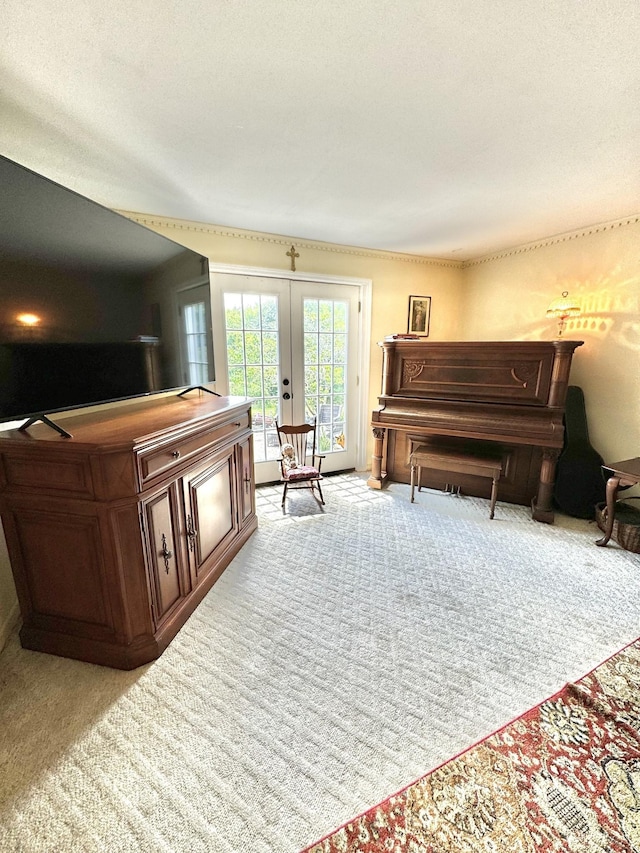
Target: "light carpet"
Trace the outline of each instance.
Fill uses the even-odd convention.
[[[596,524],[560,517],[554,526],[533,523],[526,508],[498,503],[495,520],[488,521],[488,501],[422,491],[411,505],[408,486],[396,484],[381,492],[369,490],[362,476],[343,475],[326,480],[324,512],[305,491],[291,495],[291,514],[281,515],[279,488],[258,490],[259,528],[159,661],[128,673],[22,650],[14,634],[0,658],[0,849],[4,851],[106,851],[295,853],[538,703],[640,635],[640,558],[614,545],[598,549]]]

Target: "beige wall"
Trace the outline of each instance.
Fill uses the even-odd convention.
[[[581,316],[570,322],[562,337],[585,342],[575,353],[570,382],[583,388],[591,443],[607,461],[613,462],[637,456],[640,450],[640,222],[636,217],[617,223],[595,227],[565,237],[552,239],[467,265],[464,271],[465,295],[463,334],[466,340],[553,339],[557,334],[557,322],[544,317],[547,306],[565,290],[575,297],[583,310]]]

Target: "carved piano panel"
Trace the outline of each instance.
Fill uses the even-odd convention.
[[[544,406],[548,400],[554,352],[537,344],[528,344],[524,347],[498,347],[479,352],[475,345],[468,346],[447,344],[435,348],[428,344],[420,344],[410,351],[398,350],[394,362],[391,395],[396,396],[457,400],[466,399],[481,402],[504,402]]]

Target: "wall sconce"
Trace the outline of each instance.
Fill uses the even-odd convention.
[[[557,318],[559,322],[558,335],[560,338],[566,326],[567,318],[579,315],[581,311],[580,307],[573,299],[568,296],[568,291],[563,291],[562,296],[552,301],[546,312],[546,316]]]

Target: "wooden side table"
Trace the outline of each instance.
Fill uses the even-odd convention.
[[[611,538],[614,522],[616,497],[619,487],[633,486],[640,483],[640,457],[634,458],[602,466],[604,471],[612,472],[606,482],[606,522],[604,534],[595,544],[601,546],[606,546]]]

